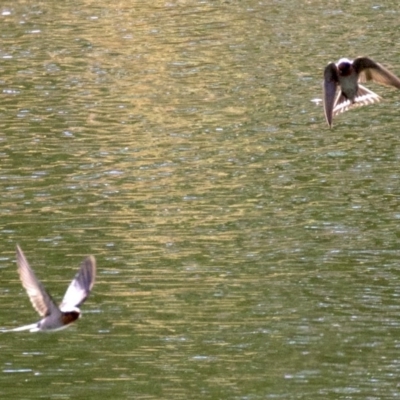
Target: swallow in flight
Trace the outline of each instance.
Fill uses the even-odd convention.
[[[377,83],[389,86],[393,86],[400,89],[400,79],[378,63],[367,57],[358,57],[352,61],[345,58],[340,59],[337,63],[331,63],[327,65],[324,71],[323,96],[325,117],[329,126],[332,127],[332,120],[334,116],[343,112],[354,106],[361,106],[381,101],[381,97],[358,83],[371,80]],[[338,88],[338,93],[336,94]]]
[[[96,272],[96,264],[94,256],[87,257],[82,263],[78,272],[70,284],[59,307],[41,283],[36,277],[20,247],[16,246],[16,253],[19,275],[23,286],[27,292],[33,306],[42,318],[39,322],[5,331],[10,332],[29,330],[30,332],[47,331],[54,331],[64,329],[79,318],[81,313],[79,308],[87,298],[94,284]]]

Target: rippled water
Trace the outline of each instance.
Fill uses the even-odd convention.
[[[9,328],[33,322],[37,317],[17,277],[14,249],[19,242],[37,275],[59,301],[85,254],[95,254],[99,271],[94,291],[83,307],[84,317],[71,329],[52,334],[2,333],[0,360],[0,398],[125,399],[377,399],[398,397],[400,292],[399,288],[399,118],[400,92],[368,84],[387,101],[337,116],[333,130],[327,128],[321,107],[310,101],[320,96],[323,66],[344,56],[368,55],[400,74],[397,52],[399,15],[397,3],[341,2],[262,2],[250,0],[238,2],[207,1],[135,2],[5,2],[1,3],[0,88],[0,227],[1,243],[0,328]]]

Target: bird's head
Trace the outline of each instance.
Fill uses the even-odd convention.
[[[339,60],[337,64],[338,71],[340,76],[347,76],[351,74],[352,70],[352,61],[346,58],[343,58]]]

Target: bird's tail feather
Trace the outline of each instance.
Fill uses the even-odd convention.
[[[358,91],[353,103],[349,100],[343,96],[343,95],[340,91],[335,102],[333,113],[334,116],[346,111],[351,108],[359,106],[362,106],[379,102],[382,98],[378,95],[365,87],[359,84],[358,85]]]
[[[28,330],[31,332],[35,332],[39,330],[38,325],[37,323],[33,323],[35,324],[31,324],[23,326],[16,328],[6,330],[2,330],[2,332],[16,332]]]

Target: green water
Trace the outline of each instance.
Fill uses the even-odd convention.
[[[20,244],[36,273],[55,298],[60,301],[85,254],[95,254],[99,270],[94,291],[82,308],[83,316],[73,328],[53,334],[8,333],[0,336],[0,397],[6,399],[385,399],[398,397],[400,366],[399,211],[400,92],[380,86],[367,85],[386,99],[380,104],[362,108],[335,117],[333,131],[327,128],[322,109],[310,100],[321,97],[321,77],[325,65],[342,57],[370,56],[400,74],[400,64],[395,44],[400,41],[398,3],[372,4],[368,2],[266,2],[248,1],[92,2],[2,2],[0,9],[1,26],[0,65],[0,251],[0,328],[4,329],[34,322],[38,319],[19,281],[15,261],[15,244]]]

